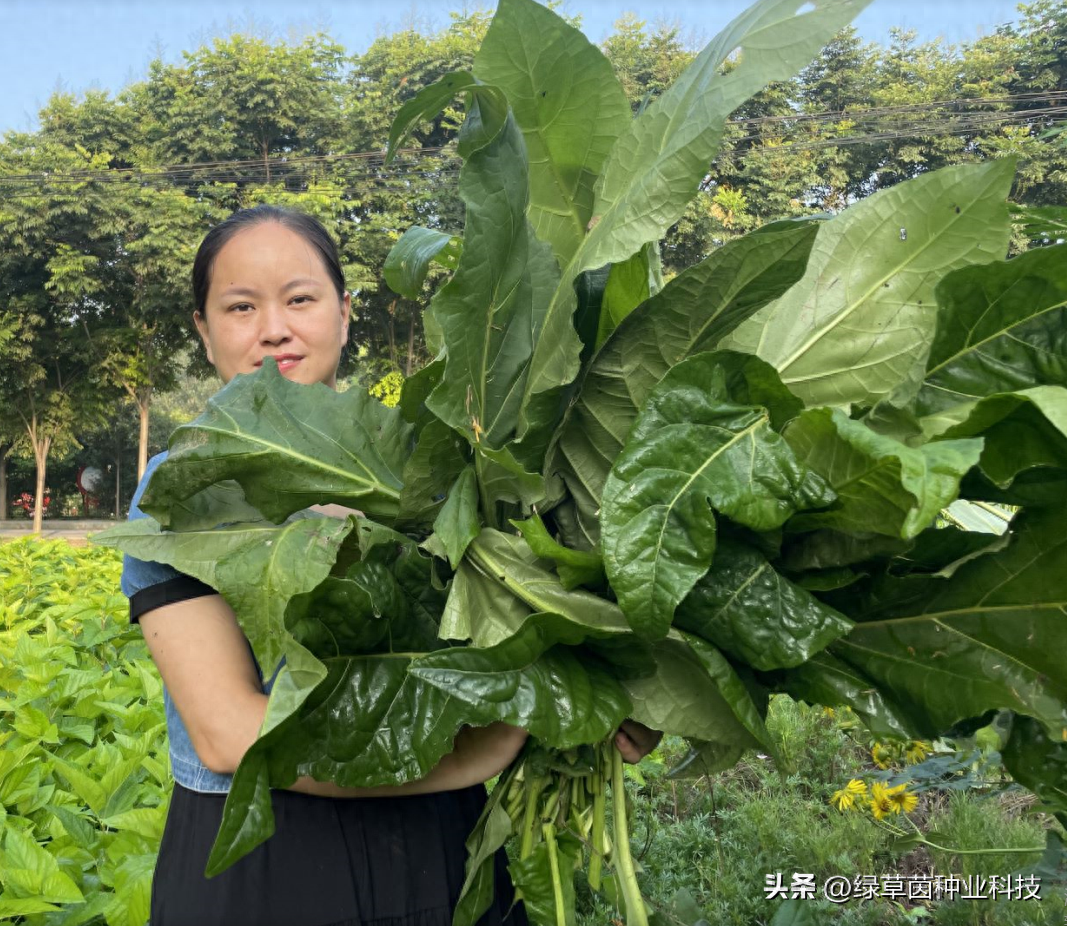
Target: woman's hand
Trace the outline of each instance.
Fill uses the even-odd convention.
[[[632,719],[626,719],[622,724],[615,738],[615,742],[625,762],[632,764],[638,764],[643,757],[651,752],[662,739],[663,733],[652,729]]]

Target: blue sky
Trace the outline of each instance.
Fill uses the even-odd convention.
[[[89,88],[116,90],[145,76],[148,63],[157,56],[179,62],[181,53],[254,22],[257,29],[269,28],[278,38],[326,30],[350,52],[362,52],[378,34],[388,33],[411,23],[440,28],[448,23],[448,10],[463,8],[463,0],[350,0],[332,3],[261,0],[254,5],[242,0],[15,0],[0,0],[0,107],[0,131],[35,129],[37,111],[57,88],[78,94]],[[855,22],[865,39],[884,42],[892,25],[916,30],[922,39],[941,37],[950,42],[969,41],[993,31],[997,24],[1016,20],[1016,0],[874,0]],[[690,40],[707,41],[750,0],[565,0],[564,10],[583,16],[583,30],[594,41],[602,40],[622,13],[631,12],[650,22],[676,22]],[[466,4],[471,8],[496,6],[491,0]]]

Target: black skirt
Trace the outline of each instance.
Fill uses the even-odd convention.
[[[285,790],[271,791],[276,827],[274,835],[221,874],[207,880],[204,870],[221,821],[225,794],[200,794],[175,784],[152,886],[150,926],[451,926],[452,911],[464,881],[466,856],[465,843],[487,799],[484,786],[427,795],[368,799],[331,799]],[[502,849],[496,857],[496,900],[478,926],[527,926],[521,902],[512,907],[513,892]]]

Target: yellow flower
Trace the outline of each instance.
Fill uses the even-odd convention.
[[[888,789],[880,782],[876,782],[872,785],[870,799],[870,805],[872,813],[877,820],[880,820],[892,813],[899,812],[899,810],[890,796],[890,791],[895,789]]]
[[[909,812],[917,806],[918,799],[915,794],[907,792],[907,784],[901,784],[894,787],[887,787],[880,782],[875,782],[871,787],[870,804],[872,812],[876,819],[880,820],[889,815]]]
[[[907,746],[905,752],[905,756],[907,764],[915,764],[923,761],[932,751],[930,745],[923,741],[913,740]]]
[[[888,768],[891,760],[891,752],[889,748],[881,743],[876,743],[871,751],[872,759],[877,766],[882,769]]]
[[[917,795],[906,790],[907,784],[902,784],[891,789],[888,789],[886,794],[888,800],[892,803],[895,813],[909,813],[917,807],[918,799]]]
[[[851,779],[845,788],[835,791],[830,799],[830,803],[835,804],[839,811],[843,812],[851,809],[855,806],[857,799],[866,796],[866,785],[862,780],[856,779]]]

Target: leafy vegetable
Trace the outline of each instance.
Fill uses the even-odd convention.
[[[915,368],[924,361],[936,326],[935,286],[944,273],[971,263],[987,263],[1005,256],[1010,228],[1004,201],[1012,178],[1012,162],[1003,160],[941,169],[873,195],[819,226],[818,239],[804,279],[787,294],[739,327],[722,345],[757,354],[777,368],[785,384],[808,405],[871,404],[915,376]]]
[[[602,519],[606,573],[635,631],[653,638],[666,635],[676,606],[710,565],[715,548],[716,524],[708,506],[752,529],[765,531],[779,527],[797,510],[830,504],[834,497],[823,481],[799,463],[788,445],[772,428],[768,409],[743,403],[748,396],[733,394],[716,353],[700,354],[676,365],[653,390],[605,484]]]

